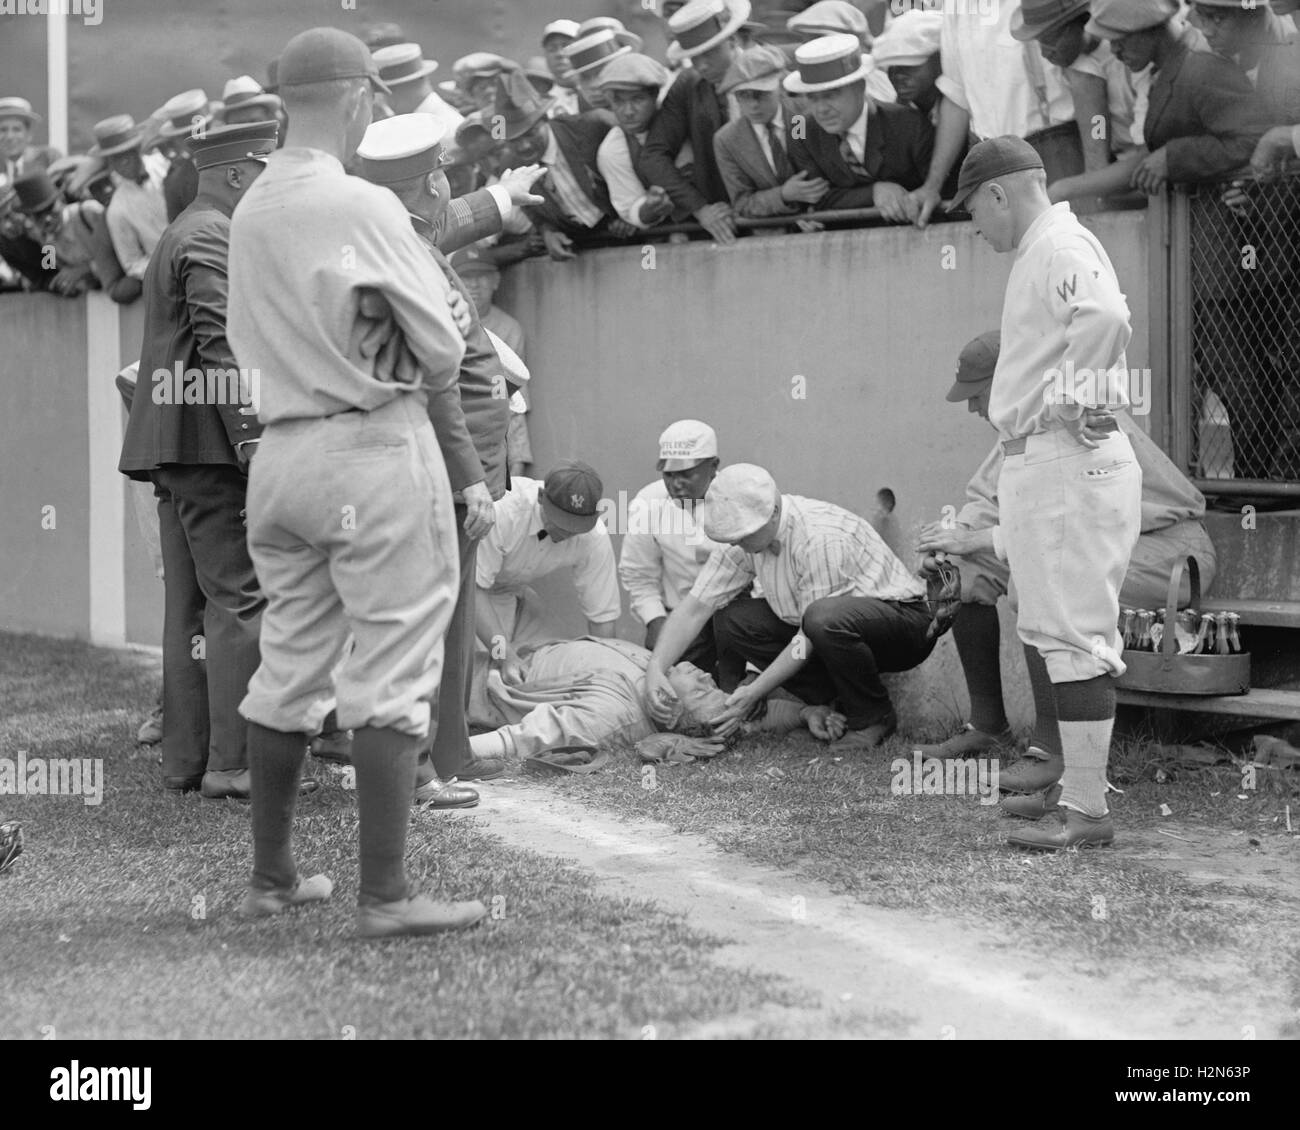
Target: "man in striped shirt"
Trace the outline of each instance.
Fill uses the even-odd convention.
[[[831,748],[838,751],[874,748],[894,732],[897,720],[880,673],[910,669],[923,661],[933,648],[923,582],[911,575],[867,521],[833,504],[780,493],[769,472],[750,464],[737,464],[720,470],[705,497],[705,534],[724,545],[713,551],[688,596],[671,613],[654,649],[644,684],[648,711],[659,722],[672,717],[675,698],[666,673],[711,617],[719,656],[719,685],[729,696],[726,710],[714,723],[714,733],[724,737],[738,727],[772,691],[781,686],[808,704],[835,703],[848,731],[842,736],[824,725],[810,728],[817,737],[836,738]],[[746,663],[754,663],[763,673],[743,686]],[[756,580],[761,584],[762,598],[742,598]]]

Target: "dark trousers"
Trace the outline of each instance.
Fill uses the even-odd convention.
[[[930,618],[922,602],[903,603],[866,597],[843,596],[815,600],[805,612],[802,628],[812,645],[812,658],[783,686],[807,704],[836,704],[854,730],[880,722],[892,712],[892,705],[879,673],[911,669],[926,659],[935,643],[925,638]],[[798,629],[777,617],[765,599],[741,598],[715,613],[712,621],[719,655],[720,689],[730,694],[743,680],[746,662],[765,670],[788,645]]]
[[[445,653],[441,683],[434,707],[434,724],[431,756],[434,769],[441,780],[449,780],[470,763],[468,717],[475,638],[476,559],[478,540],[467,537],[464,527],[466,508],[459,504],[454,509],[459,552],[460,586],[452,619],[445,640]],[[419,776],[422,780],[428,777],[422,756]]]
[[[226,465],[168,465],[151,473],[158,501],[165,588],[162,770],[166,778],[197,780],[207,770],[233,770],[247,768],[247,725],[237,709],[259,664],[258,636],[264,602],[248,552],[241,512],[245,506],[246,477],[238,468]]]

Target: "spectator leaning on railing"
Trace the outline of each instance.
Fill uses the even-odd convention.
[[[55,293],[70,297],[79,296],[89,287],[98,286],[94,271],[93,227],[104,208],[94,201],[68,203],[49,171],[37,170],[19,177],[13,184],[20,208],[25,215],[28,235],[42,250],[42,266],[54,269],[53,277],[33,281]],[[68,165],[59,171],[59,161],[50,167],[56,171],[69,172]],[[49,262],[48,253],[53,250],[53,262]]]
[[[1192,5],[1192,18],[1216,53],[1234,61],[1251,81],[1271,121],[1292,124],[1300,121],[1300,34],[1262,3],[1248,3],[1244,0],[1197,0]]]
[[[834,34],[852,34],[864,49],[873,47],[873,40],[866,15],[847,0],[819,0],[804,10],[788,18],[786,22],[786,31],[804,42]],[[868,95],[878,101],[891,102],[896,98],[894,89],[884,71],[872,71],[866,78]]]
[[[117,115],[98,122],[94,127],[96,142],[89,152],[92,157],[103,158],[113,176],[114,192],[107,210],[107,225],[117,257],[128,277],[143,279],[151,255],[168,223],[162,185],[168,167],[166,158],[157,153],[142,155],[143,129],[128,115]]]
[[[735,220],[714,152],[713,137],[730,116],[726,100],[716,89],[724,80],[731,63],[736,33],[750,16],[750,0],[690,0],[667,21],[674,40],[668,51],[670,63],[690,59],[691,67],[682,69],[666,96],[651,128],[637,168],[643,182],[665,188],[679,217],[691,215],[720,243],[731,244],[736,238]],[[676,166],[680,150],[689,142],[694,164],[689,176]]]
[[[737,52],[719,92],[734,96],[742,117],[723,126],[714,137],[715,155],[736,216],[753,217],[790,214],[823,201],[831,187],[826,178],[795,167],[790,158],[791,132],[799,112],[781,90],[782,79],[787,74],[783,52],[761,45]]]
[[[790,156],[795,168],[827,181],[831,187],[819,203],[824,208],[879,208],[883,218],[893,222],[911,222],[917,218],[917,205],[909,192],[922,186],[930,163],[935,130],[917,108],[891,103],[877,103],[867,95],[865,80],[873,65],[853,35],[829,35],[798,47],[795,56],[798,69],[784,79],[785,90],[805,95],[810,114],[802,138],[797,130],[791,137]]]
[[[877,69],[868,81],[878,72],[887,76],[899,102],[913,106],[926,115],[932,125],[937,125],[940,97],[937,81],[941,73],[940,45],[943,20],[941,12],[913,9],[896,16],[883,34],[875,39],[870,52]]]
[[[658,185],[646,186],[637,171],[637,164],[671,77],[663,65],[643,54],[628,54],[612,61],[601,71],[600,84],[619,126],[606,134],[597,151],[598,168],[609,190],[611,202],[620,219],[638,229],[652,226],[668,218],[673,206],[666,190]],[[689,142],[679,153],[677,165],[691,163]]]

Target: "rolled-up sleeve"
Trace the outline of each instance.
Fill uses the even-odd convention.
[[[756,575],[749,555],[737,546],[723,546],[713,550],[691,589],[691,595],[703,603],[717,609],[722,607],[734,597],[752,586]]]

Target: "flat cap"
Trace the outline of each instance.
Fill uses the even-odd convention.
[[[1091,9],[1092,17],[1085,29],[1088,33],[1107,39],[1114,39],[1139,31],[1162,25],[1179,13],[1178,0],[1093,0]]]
[[[919,66],[940,51],[940,35],[944,20],[942,12],[913,9],[896,16],[885,31],[875,39],[871,49],[871,55],[878,67],[905,66]]]
[[[739,463],[722,468],[715,477],[706,494],[703,521],[704,531],[712,540],[734,543],[754,533],[770,520],[776,509],[780,496],[775,481],[767,471],[753,464]]]
[[[772,46],[756,45],[733,52],[732,62],[722,82],[718,87],[719,93],[731,93],[743,90],[774,91],[780,86],[782,78],[788,70],[784,53]]]
[[[665,66],[649,56],[637,53],[628,53],[613,59],[601,71],[596,84],[600,89],[615,88],[661,88],[670,80],[671,74]]]

